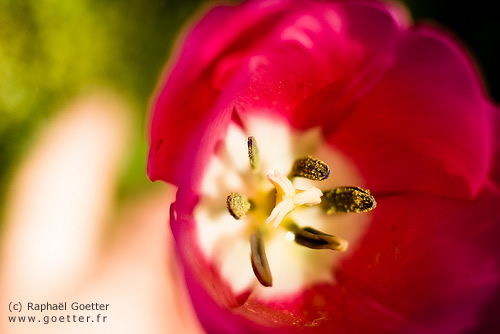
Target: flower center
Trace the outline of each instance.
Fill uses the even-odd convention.
[[[276,170],[272,173],[267,173],[267,179],[275,188],[269,192],[258,191],[256,198],[250,198],[243,194],[235,192],[230,193],[227,197],[226,203],[229,214],[236,220],[243,220],[247,218],[247,214],[253,216],[249,223],[252,269],[259,282],[266,287],[272,286],[272,276],[265,249],[265,236],[273,231],[266,227],[270,223],[275,229],[282,225],[287,231],[286,238],[302,246],[313,249],[328,249],[338,251],[345,251],[348,246],[348,241],[339,237],[325,233],[311,227],[299,227],[293,220],[288,218],[288,214],[300,206],[312,206],[319,205],[326,215],[337,213],[367,212],[373,210],[376,206],[375,199],[371,196],[369,191],[356,187],[337,187],[326,191],[322,191],[314,186],[304,189],[297,189],[289,178],[304,178],[318,182],[325,180],[330,176],[330,167],[322,161],[309,156],[296,159],[288,177]],[[260,155],[256,139],[252,137],[248,137],[248,156],[251,169],[257,178],[250,177],[251,181],[256,180],[258,189],[260,181],[263,177],[260,166]],[[266,201],[274,201],[272,209],[268,215],[270,205],[266,205]],[[262,223],[260,218],[267,215],[266,219]]]
[[[362,245],[362,239],[369,226],[372,217],[371,213],[355,214],[345,212],[361,212],[370,207],[370,202],[362,199],[371,197],[359,188],[342,186],[349,185],[364,187],[364,180],[357,167],[344,153],[336,148],[335,141],[326,142],[319,128],[300,131],[292,129],[287,120],[278,116],[268,117],[269,111],[254,110],[256,113],[246,118],[239,124],[231,122],[223,139],[219,142],[204,169],[199,190],[199,200],[193,209],[194,226],[191,231],[201,258],[236,296],[245,297],[250,290],[253,297],[262,300],[278,300],[291,297],[301,293],[305,287],[317,284],[336,284],[339,264],[350,257]],[[298,205],[285,215],[276,228],[266,221],[283,197],[277,196],[278,191],[268,178],[268,174],[275,175],[276,170],[289,179],[296,190],[308,190],[313,187],[320,189],[322,193],[320,204],[306,204]],[[260,268],[257,259],[250,254],[265,255],[272,277],[272,287],[264,286],[257,278],[253,267]],[[250,152],[247,144],[249,134],[256,137],[250,141]],[[228,206],[233,207],[235,212],[228,213]],[[238,203],[248,203],[239,207]]]

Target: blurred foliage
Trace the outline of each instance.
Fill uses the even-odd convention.
[[[146,184],[145,167],[146,148],[145,133],[145,123],[148,100],[155,87],[176,36],[181,27],[200,5],[202,0],[189,1],[161,0],[74,0],[70,1],[48,0],[0,0],[0,189],[4,197],[5,187],[16,163],[29,144],[35,130],[44,124],[51,115],[68,100],[83,91],[103,87],[111,88],[123,94],[134,107],[138,139],[133,141],[130,160],[125,169],[121,192],[127,193]]]

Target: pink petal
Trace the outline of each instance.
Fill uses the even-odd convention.
[[[376,193],[387,193],[413,191],[422,191],[451,197],[471,197],[484,181],[488,167],[488,138],[491,126],[487,120],[487,105],[483,90],[471,64],[462,50],[437,31],[426,27],[417,27],[406,35],[395,52],[392,64],[369,92],[350,107],[348,118],[336,128],[332,128],[329,142],[349,155],[360,169],[367,182],[366,186]]]
[[[414,333],[427,327],[443,333],[457,332],[477,324],[480,306],[489,300],[500,279],[498,234],[500,230],[500,211],[496,209],[500,200],[498,188],[486,185],[473,201],[449,200],[424,195],[405,195],[380,199],[370,229],[356,254],[344,264],[341,275],[345,280],[345,288],[353,293],[362,293],[362,300],[352,304],[357,308],[372,307],[376,301],[382,316],[385,311],[397,312]]]
[[[246,71],[243,67],[241,75],[247,77],[247,82],[240,89],[237,108],[243,120],[246,113],[261,112],[279,113],[287,118],[296,127],[304,129],[316,126],[324,126],[325,122],[340,122],[344,115],[344,106],[363,94],[382,73],[399,38],[401,28],[387,10],[376,3],[336,2],[334,3],[312,3],[291,13],[267,33],[267,37],[249,56]]]
[[[500,212],[496,209],[500,200],[500,194],[494,186],[486,186],[473,201],[453,200],[419,194],[395,196],[379,199],[379,205],[374,214],[371,227],[357,251],[339,268],[334,269],[338,285],[318,285],[304,290],[303,294],[286,300],[269,303],[260,302],[251,295],[242,305],[229,307],[219,292],[206,289],[206,285],[224,287],[215,281],[206,282],[207,276],[199,277],[199,270],[188,265],[186,269],[187,280],[199,318],[209,332],[219,332],[224,327],[228,333],[277,333],[321,333],[328,332],[381,333],[394,332],[417,333],[439,333],[459,332],[479,325],[481,307],[489,300],[500,280],[499,251],[498,243]]]
[[[245,113],[264,108],[269,112],[285,114],[297,126],[302,128],[323,124],[326,113],[331,114],[332,106],[359,92],[359,84],[351,79],[361,72],[364,76],[363,86],[376,77],[398,35],[398,28],[392,16],[378,4],[342,3],[303,3],[299,1],[247,2],[239,8],[219,7],[211,11],[193,30],[186,40],[183,51],[174,63],[167,82],[162,87],[154,108],[151,131],[148,173],[152,180],[161,179],[177,185],[189,176],[195,190],[202,169],[217,142],[223,135],[234,110],[238,111],[243,120]],[[324,103],[326,95],[332,102]],[[336,89],[332,97],[332,87]],[[366,24],[357,24],[360,20]]]
[[[491,179],[500,187],[500,108],[496,106],[492,106],[489,108],[490,114],[489,114],[492,125],[491,141],[492,153],[491,160],[489,164],[490,168],[489,174]]]
[[[230,105],[232,90],[227,88],[223,93],[216,83],[222,79],[216,77],[220,71],[219,58],[224,58],[225,53],[231,55],[237,64],[237,56],[232,55],[233,51],[250,46],[261,37],[261,32],[266,30],[282,13],[283,7],[272,3],[251,2],[236,8],[222,6],[213,9],[195,26],[185,40],[182,51],[175,61],[171,62],[167,82],[160,86],[151,123],[150,146],[148,165],[148,175],[153,181],[159,179],[178,185],[189,177],[196,187],[200,172],[217,141],[223,136],[234,106]],[[242,45],[242,36],[246,36]],[[203,150],[198,149],[203,145]]]
[[[353,2],[312,3],[299,1],[254,1],[236,8],[222,7],[211,11],[186,39],[185,46],[159,95],[153,115],[148,173],[152,180],[160,179],[180,185],[177,202],[173,205],[171,223],[180,257],[185,266],[187,281],[199,316],[208,332],[245,333],[341,332],[457,332],[474,326],[479,320],[478,310],[488,299],[499,279],[498,248],[495,238],[499,233],[498,191],[491,185],[482,189],[488,175],[498,182],[498,156],[489,156],[492,135],[486,114],[490,110],[472,66],[461,49],[433,29],[422,27],[406,31],[407,22],[402,12],[387,13],[380,4]],[[197,247],[191,213],[198,199],[195,195],[201,173],[218,140],[222,138],[231,119],[244,125],[246,114],[255,112],[282,114],[293,126],[303,129],[320,125],[332,145],[342,150],[359,167],[378,203],[373,222],[361,248],[335,272],[339,284],[312,287],[296,298],[270,304],[262,303],[249,294],[234,296],[213,267],[203,259]],[[376,195],[401,193],[407,194],[384,198]]]

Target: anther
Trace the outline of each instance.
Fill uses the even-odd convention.
[[[357,213],[362,212],[367,212],[373,210],[376,206],[376,202],[373,196],[370,194],[369,190],[364,190],[357,187],[339,187],[324,192],[320,206],[327,214],[342,213],[349,213],[353,212]]]
[[[253,136],[249,136],[251,137],[248,137],[248,153],[250,164],[252,170],[257,170],[260,166],[260,156],[259,151],[256,140]]]
[[[263,286],[268,287],[272,287],[272,277],[269,265],[265,251],[262,235],[259,231],[252,234],[250,239],[251,251],[251,261],[253,270],[256,277]]]
[[[295,161],[290,174],[291,177],[303,177],[311,180],[318,181],[324,180],[328,178],[330,174],[330,169],[328,165],[324,162],[320,160],[309,157],[300,158]]]
[[[251,209],[251,205],[247,197],[239,193],[232,192],[228,195],[226,200],[227,208],[230,214],[236,219],[241,219],[245,217],[247,212]]]
[[[305,227],[303,228],[295,227],[292,232],[295,236],[294,241],[298,244],[305,247],[313,249],[329,249],[339,251],[345,251],[348,247],[348,241],[339,237],[333,235],[327,234],[317,230],[310,227]]]

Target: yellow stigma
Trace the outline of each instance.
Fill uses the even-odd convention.
[[[296,189],[288,178],[278,171],[274,171],[274,174],[269,173],[267,176],[268,180],[273,184],[276,189],[276,204],[270,215],[265,221],[267,224],[272,223],[275,228],[278,227],[286,215],[300,205],[315,205],[321,203],[321,197],[323,194],[321,190],[315,187],[305,190]]]

